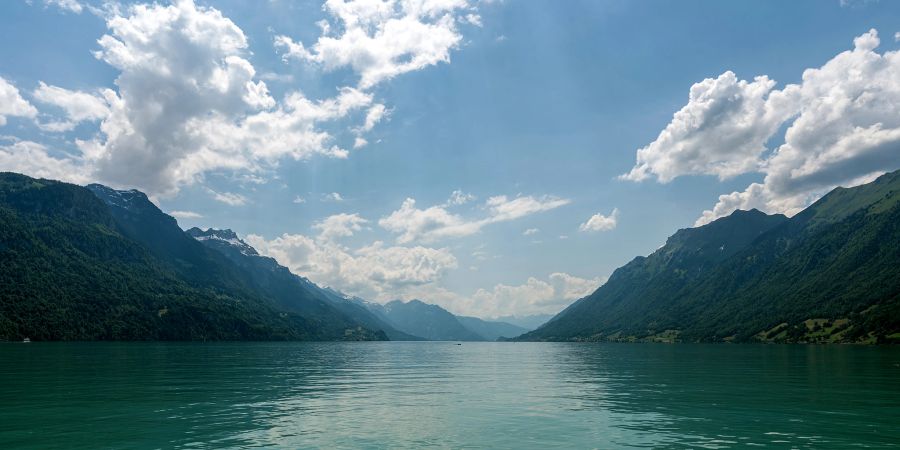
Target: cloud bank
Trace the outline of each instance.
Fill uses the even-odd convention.
[[[99,130],[91,137],[74,140],[77,153],[41,155],[45,159],[63,159],[52,167],[73,167],[87,179],[117,186],[137,187],[155,197],[175,196],[182,187],[204,182],[206,174],[227,172],[263,177],[285,159],[303,160],[316,156],[347,158],[352,150],[367,145],[365,135],[390,115],[390,110],[367,90],[377,83],[405,73],[449,61],[449,53],[461,39],[456,16],[474,11],[465,1],[436,2],[430,1],[376,2],[366,1],[327,1],[324,7],[333,23],[322,23],[322,35],[302,61],[330,70],[346,66],[360,73],[360,86],[338,86],[329,98],[311,99],[298,90],[290,90],[276,100],[251,62],[247,35],[233,21],[214,8],[195,4],[193,0],[176,0],[169,4],[108,5],[96,12],[106,22],[107,32],[98,39],[94,57],[118,71],[114,87],[80,91],[41,82],[32,94],[41,111],[24,98],[13,84],[0,77],[0,127],[11,117],[31,118],[46,133],[68,133],[82,123],[93,123]],[[70,12],[79,12],[88,6],[73,0],[43,2]],[[276,49],[284,50],[285,39],[276,39]],[[37,143],[28,148],[30,154],[41,151]],[[50,175],[64,179],[68,174],[61,172]],[[24,147],[6,146],[7,153]],[[297,53],[288,51],[282,55],[290,59]]]
[[[900,168],[900,54],[896,51],[876,52],[881,40],[874,29],[855,38],[852,49],[840,53],[820,67],[805,70],[800,84],[790,84],[779,90],[765,75],[751,81],[739,80],[730,70],[714,79],[707,79],[692,86],[688,102],[653,142],[637,151],[637,164],[622,179],[637,181],[653,179],[666,183],[682,175],[711,175],[724,179],[746,173],[763,173],[764,181],[750,184],[745,190],[722,195],[712,209],[703,212],[695,225],[702,225],[739,209],[757,208],[765,211],[794,214],[836,186],[852,186],[869,181],[881,173]],[[785,126],[784,143],[769,149],[766,144]]]

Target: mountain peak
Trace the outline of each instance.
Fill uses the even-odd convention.
[[[144,193],[136,189],[122,190],[117,190],[101,184],[94,183],[86,186],[93,193],[107,204],[127,209],[132,209],[136,207],[143,207],[149,204],[155,206]]]
[[[680,248],[686,246],[693,249],[710,246],[717,248],[725,246],[731,249],[736,249],[747,244],[760,234],[788,220],[786,216],[779,214],[769,215],[754,208],[749,210],[736,210],[728,216],[722,217],[699,227],[681,229],[668,238],[665,248]]]
[[[243,254],[250,256],[259,256],[258,252],[251,246],[239,238],[237,234],[232,229],[219,229],[209,228],[205,231],[197,227],[193,227],[185,232],[198,241],[206,241],[211,240],[216,241],[234,248]]]

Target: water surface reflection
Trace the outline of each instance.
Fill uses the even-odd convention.
[[[557,448],[695,447],[722,448],[758,445],[842,449],[854,444],[890,448],[900,440],[900,351],[890,348],[799,346],[657,345],[518,343],[419,343],[260,343],[180,344],[97,343],[0,345],[0,447],[44,447],[57,442],[69,447],[186,448],[211,443],[218,447],[418,448],[422,447]]]

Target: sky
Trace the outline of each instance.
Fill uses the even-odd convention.
[[[600,286],[617,267],[657,249],[679,228],[699,226],[743,208],[793,215],[835,186],[855,186],[900,167],[900,3],[885,1],[507,1],[495,0],[161,1],[154,3],[87,0],[12,0],[0,5],[0,169],[82,184],[94,182],[144,191],[183,227],[231,228],[257,250],[317,283],[374,301],[421,298],[456,313],[484,317],[554,313]]]

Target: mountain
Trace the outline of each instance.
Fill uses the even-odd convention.
[[[677,231],[663,247],[647,257],[638,257],[614,272],[609,281],[589,296],[579,300],[538,329],[521,336],[521,340],[614,340],[776,342],[898,342],[900,333],[900,171],[881,176],[875,182],[852,188],[837,188],[794,217],[772,216],[756,211],[739,211],[701,227]]]
[[[360,325],[370,330],[383,331],[390,340],[422,340],[399,331],[376,316],[365,307],[328,289],[323,289],[305,278],[294,274],[287,268],[278,264],[273,258],[262,256],[251,246],[242,240],[232,230],[200,229],[195,227],[185,231],[188,235],[207,247],[223,255],[229,260],[250,275],[251,288],[257,292],[262,292],[276,302],[276,306],[280,309],[297,313],[304,317],[314,319],[319,326],[333,334],[343,333],[345,329],[352,328]]]
[[[483,341],[488,339],[467,328],[451,313],[438,306],[425,303],[419,300],[413,300],[406,302],[395,300],[383,305],[371,303],[367,305],[371,311],[384,320],[403,332],[429,340],[446,341]]]
[[[371,329],[383,330],[391,341],[422,341],[427,339],[401,331],[393,325],[372,311],[370,307],[373,304],[361,298],[346,295],[328,288],[322,290],[331,301],[334,306],[358,322]]]
[[[336,334],[322,328],[316,320],[277,308],[272,299],[253,291],[244,272],[218,253],[211,251],[182,232],[173,218],[162,213],[139,191],[118,191],[99,185],[84,187],[11,173],[0,173],[0,340],[19,340],[26,337],[36,340],[274,340],[383,339],[384,335],[355,325]]]
[[[536,314],[532,315],[515,316],[517,315],[500,316],[492,319],[491,320],[499,322],[504,322],[523,328],[527,331],[533,330],[539,327],[555,316],[552,314]]]
[[[406,333],[429,340],[446,341],[495,341],[501,338],[509,338],[521,335],[528,330],[524,328],[504,322],[483,320],[475,317],[457,316],[440,307],[417,300],[406,302],[396,300],[383,305],[363,301],[359,299],[354,299],[358,304],[363,305],[381,319]]]
[[[474,332],[488,341],[495,341],[501,338],[514,338],[530,330],[505,322],[483,320],[476,317],[456,316],[458,321],[466,328]]]

